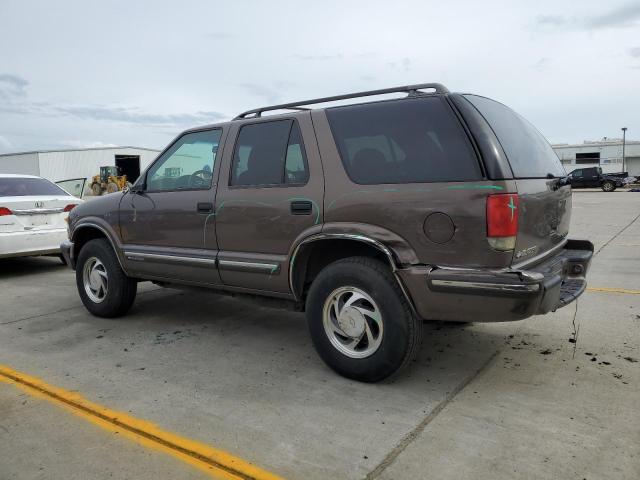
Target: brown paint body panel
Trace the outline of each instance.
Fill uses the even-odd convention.
[[[519,226],[514,257],[514,264],[529,261],[562,244],[568,236],[571,216],[571,187],[567,185],[558,189],[553,188],[554,180],[538,179],[518,179],[516,183],[519,196]]]

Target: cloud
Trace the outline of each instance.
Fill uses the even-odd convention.
[[[223,40],[231,38],[233,36],[229,33],[223,32],[212,32],[206,35],[207,37],[212,39]]]
[[[532,68],[536,70],[541,71],[545,70],[548,66],[551,60],[547,57],[542,57],[536,62],[532,65]]]
[[[0,150],[4,150],[4,151],[8,150],[12,148],[12,143],[5,137],[1,135],[0,136]]]
[[[640,17],[640,3],[634,2],[613,8],[607,12],[601,14],[579,17],[575,16],[551,15],[540,15],[535,18],[534,22],[534,26],[542,29],[559,29],[563,28],[568,29],[597,30],[611,28],[626,28],[636,26]]]
[[[111,107],[99,105],[56,105],[46,102],[32,102],[27,100],[14,98],[12,102],[0,102],[0,114],[35,115],[43,117],[72,117],[84,120],[104,121],[113,123],[150,126],[185,127],[213,123],[228,118],[228,116],[216,111],[199,111],[192,113],[186,113],[164,114],[143,112],[134,107]],[[2,97],[2,91],[0,91],[0,97]]]
[[[401,61],[396,61],[388,62],[387,65],[393,69],[398,68],[402,68],[405,72],[410,70],[411,68],[411,61],[409,58],[405,57],[400,60]]]
[[[343,58],[342,54],[307,55],[295,54],[291,57],[299,60],[310,61],[322,61],[342,59]]]
[[[586,20],[586,25],[588,28],[595,29],[613,27],[630,27],[635,25],[637,20],[640,18],[640,3],[634,2],[619,7],[607,13],[600,15],[591,17]]]
[[[19,76],[11,74],[0,74],[0,98],[6,100],[10,100],[17,97],[26,97],[26,87],[30,82]]]
[[[575,19],[572,20],[564,16],[558,15],[540,15],[536,17],[534,24],[540,27],[562,27],[567,25],[568,23],[575,22]]]
[[[167,114],[157,114],[141,112],[137,108],[121,107],[89,106],[58,106],[52,108],[52,113],[88,120],[109,121],[120,123],[153,126],[169,125],[174,126],[186,126],[207,123],[213,123],[227,117],[219,112],[209,111],[200,111],[193,113]]]
[[[635,58],[640,58],[640,47],[632,47],[634,48],[629,48],[628,51],[629,55]]]
[[[60,142],[60,146],[71,148],[80,148],[78,149],[87,148],[96,148],[117,147],[118,145],[111,143],[106,143],[99,141],[94,141],[72,140],[64,140]]]
[[[239,85],[249,93],[256,96],[261,97],[265,99],[267,103],[273,104],[278,102],[281,97],[280,91],[283,89],[284,85],[283,83],[278,84],[279,88],[275,89],[265,85],[260,85],[252,83],[243,83]]]

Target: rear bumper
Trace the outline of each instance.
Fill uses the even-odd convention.
[[[32,230],[28,230],[16,232],[0,233],[0,258],[53,254],[60,253],[60,243],[67,238],[67,232],[66,228],[51,228],[53,229]]]
[[[586,287],[586,276],[593,253],[593,243],[581,240],[569,240],[559,252],[537,264],[521,270],[496,271],[464,269],[415,267],[397,271],[411,298],[417,312],[422,317],[428,319],[475,322],[520,320],[536,314],[544,314],[567,305],[583,293]]]

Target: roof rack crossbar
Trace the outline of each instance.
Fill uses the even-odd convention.
[[[263,112],[278,110],[309,110],[301,106],[305,105],[310,105],[330,102],[348,99],[396,93],[407,92],[411,97],[420,94],[419,90],[428,89],[434,89],[435,93],[442,94],[449,93],[449,90],[443,85],[439,83],[426,83],[422,84],[404,86],[339,95],[308,100],[263,107],[246,111],[235,117],[234,120],[246,118],[253,114],[253,118],[261,116]]]

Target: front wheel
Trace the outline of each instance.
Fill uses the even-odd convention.
[[[602,185],[602,190],[606,192],[612,192],[616,189],[616,185],[613,182],[609,181],[605,181]]]
[[[422,322],[414,316],[405,297],[388,267],[379,261],[366,257],[351,257],[331,264],[321,271],[311,285],[306,302],[307,321],[313,343],[318,353],[325,363],[341,375],[360,381],[371,382],[379,381],[399,371],[411,362],[417,353],[421,342]]]
[[[135,298],[137,290],[137,282],[126,276],[120,266],[114,250],[106,239],[94,239],[85,244],[80,251],[76,268],[76,281],[79,294],[84,305],[91,314],[101,317],[115,317],[123,315],[129,310]]]

